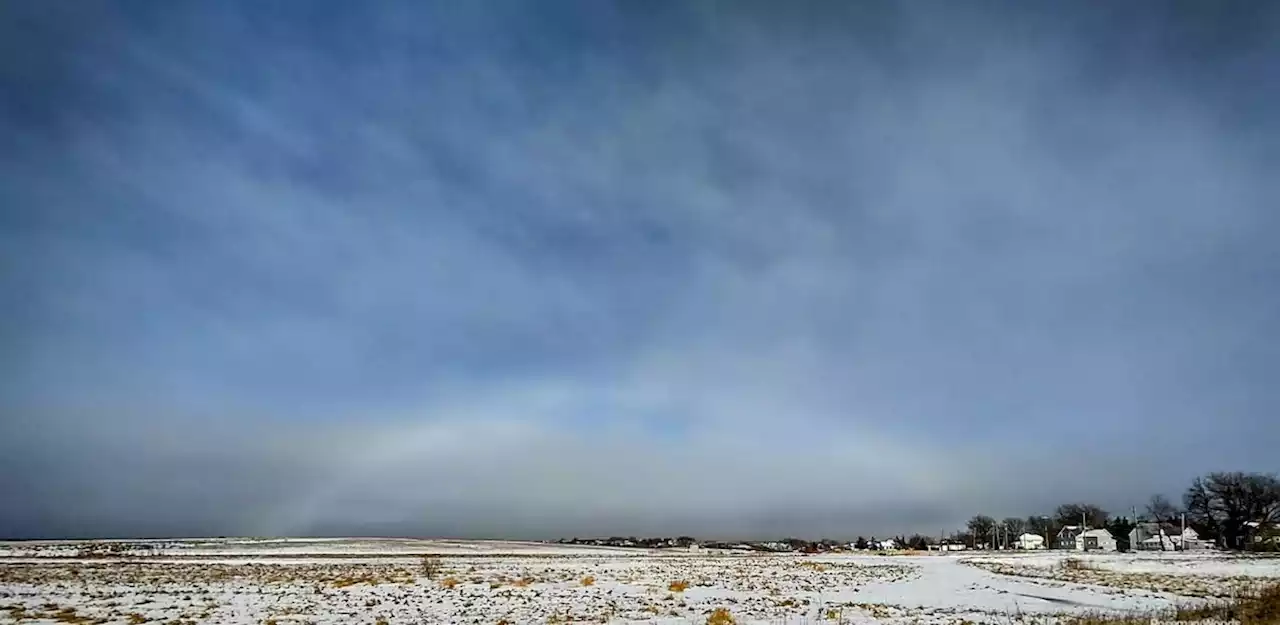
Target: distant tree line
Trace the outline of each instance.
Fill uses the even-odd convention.
[[[703,542],[689,536],[654,538],[621,537],[561,539],[560,543],[652,548],[685,548],[696,545],[711,548],[817,553],[855,549],[881,550],[891,539],[893,547],[923,550],[938,542],[956,543],[979,549],[1014,547],[1021,535],[1028,533],[1043,537],[1046,547],[1051,547],[1063,528],[1071,526],[1108,530],[1120,550],[1129,550],[1130,532],[1140,523],[1159,527],[1159,549],[1172,548],[1173,543],[1163,537],[1179,535],[1182,519],[1202,540],[1211,541],[1220,548],[1231,550],[1280,550],[1280,480],[1273,474],[1233,472],[1215,472],[1196,478],[1182,495],[1181,507],[1161,494],[1152,495],[1143,506],[1141,515],[1113,517],[1099,505],[1082,502],[1062,504],[1050,514],[1033,514],[1025,518],[1009,517],[999,520],[982,513],[971,518],[964,529],[944,537],[933,537],[916,534],[883,539],[859,537],[851,543],[827,539],[813,541],[796,538],[769,541]]]
[[[992,516],[979,514],[969,520],[965,531],[952,534],[951,539],[975,548],[1012,547],[1021,534],[1030,533],[1044,537],[1047,547],[1064,527],[1083,526],[1096,529],[1106,528],[1115,539],[1121,551],[1137,546],[1128,544],[1130,532],[1139,522],[1155,524],[1161,528],[1176,529],[1184,518],[1187,526],[1195,530],[1200,539],[1214,542],[1219,548],[1231,550],[1275,550],[1280,547],[1280,480],[1273,474],[1234,472],[1214,472],[1195,479],[1183,495],[1181,508],[1161,494],[1152,495],[1143,508],[1145,515],[1139,518],[1111,517],[1101,506],[1085,503],[1061,504],[1051,515],[1032,515],[1024,519],[1012,517],[997,522]],[[1161,537],[1160,549],[1166,548],[1166,541]]]

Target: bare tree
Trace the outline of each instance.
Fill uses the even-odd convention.
[[[1023,519],[1015,517],[1009,517],[1004,519],[1001,523],[1006,534],[1013,539],[1015,539],[1024,533],[1026,527]]]
[[[1148,514],[1160,529],[1159,535],[1161,551],[1166,551],[1165,541],[1163,535],[1163,529],[1166,525],[1171,524],[1178,516],[1181,512],[1177,507],[1161,494],[1157,494],[1152,496],[1147,505],[1146,508]]]
[[[1108,518],[1108,513],[1100,507],[1092,504],[1078,503],[1060,505],[1055,512],[1056,521],[1061,525],[1076,525],[1082,522],[1086,525],[1093,528],[1102,528],[1106,526]]]
[[[978,515],[969,520],[967,527],[970,532],[975,538],[975,548],[977,545],[977,541],[990,540],[996,527],[996,522],[994,518],[986,515]]]
[[[1280,480],[1270,474],[1232,472],[1228,473],[1211,473],[1201,478],[1196,478],[1184,496],[1184,505],[1191,522],[1206,533],[1217,537],[1223,547],[1230,549],[1244,549],[1251,529],[1248,523],[1257,523],[1256,531],[1267,531],[1280,521]]]
[[[1056,533],[1056,528],[1053,519],[1045,516],[1037,516],[1033,515],[1028,517],[1025,521],[1025,527],[1028,532],[1043,536],[1047,534]]]

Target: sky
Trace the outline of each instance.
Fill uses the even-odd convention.
[[[1269,2],[310,2],[54,2],[0,2],[0,529],[0,537],[371,535],[538,538],[580,535],[833,536],[952,531],[974,514],[1030,516],[1074,500],[1124,513],[1159,492],[1178,499],[1192,477],[1214,470],[1280,471],[1280,37],[1280,5]]]

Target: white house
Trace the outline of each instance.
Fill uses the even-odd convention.
[[[1137,549],[1151,551],[1172,551],[1177,549],[1174,537],[1163,534],[1149,537],[1141,541],[1135,546]]]
[[[881,550],[894,550],[898,548],[898,547],[894,539],[889,539],[877,542],[877,547]]]
[[[1039,535],[1030,533],[1024,533],[1017,538],[1016,545],[1018,549],[1029,550],[1045,549],[1045,541],[1043,537]]]
[[[1187,527],[1182,532],[1180,536],[1173,537],[1176,543],[1180,549],[1186,550],[1209,549],[1213,547],[1212,541],[1202,540],[1193,528]]]
[[[1130,542],[1133,548],[1141,550],[1163,551],[1207,549],[1212,546],[1212,542],[1201,540],[1195,530],[1188,527],[1179,534],[1176,527],[1163,527],[1156,523],[1148,522],[1138,524],[1130,533]]]
[[[1117,551],[1116,541],[1109,531],[1105,529],[1090,529],[1082,532],[1076,536],[1075,549],[1079,551],[1091,551],[1095,550],[1106,551]]]
[[[1163,550],[1172,550],[1174,546],[1169,532],[1160,523],[1145,521],[1136,524],[1129,534],[1130,543],[1132,548],[1138,550],[1161,550],[1163,545]]]

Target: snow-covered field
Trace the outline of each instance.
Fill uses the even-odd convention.
[[[412,556],[425,554],[448,555],[589,555],[605,553],[620,555],[644,555],[642,550],[518,541],[472,541],[383,538],[235,538],[217,539],[196,538],[160,540],[42,541],[0,542],[0,557],[65,557],[107,555],[139,557],[274,557],[297,556],[347,557],[356,556]]]
[[[1212,551],[1194,552],[1083,553],[1050,551],[1026,554],[975,557],[969,560],[970,565],[996,574],[1029,578],[1048,583],[1064,582],[1116,588],[1144,588],[1190,597],[1228,598],[1255,590],[1259,585],[1280,582],[1280,557],[1248,557]]]
[[[1208,596],[1227,594],[1245,579],[1253,583],[1280,578],[1280,560],[1255,560],[1196,554],[1089,555],[1083,568],[1062,565],[1073,553],[1020,556],[948,555],[830,555],[826,556],[750,555],[607,549],[513,542],[422,541],[375,539],[256,541],[236,539],[209,541],[0,543],[0,623],[218,623],[291,625],[297,623],[554,623],[577,622],[704,623],[714,609],[723,608],[739,623],[884,622],[914,623],[1051,622],[1057,617],[1090,612],[1146,612]],[[442,571],[427,578],[418,566],[421,553],[438,553]],[[1148,582],[1168,578],[1194,582],[1186,593]]]
[[[1034,552],[1005,557],[980,557],[982,561],[1001,562],[1023,566],[1046,568],[1060,568],[1066,559],[1070,558],[1083,562],[1085,567],[1122,573],[1148,573],[1218,577],[1246,576],[1267,578],[1280,577],[1280,557],[1246,557],[1215,551],[1167,552],[1153,551],[1130,553],[1104,553],[1095,552],[1083,553],[1050,551],[1046,552]]]

